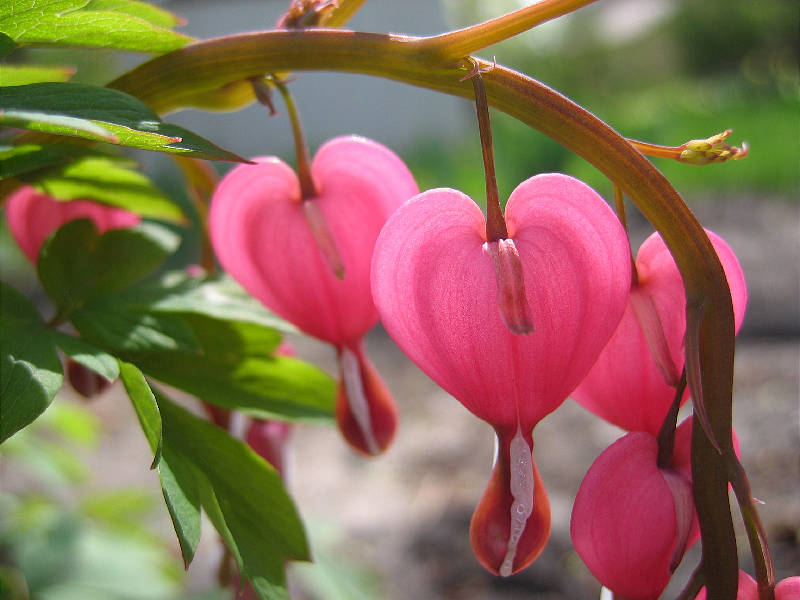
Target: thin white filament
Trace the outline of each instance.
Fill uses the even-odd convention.
[[[532,450],[523,437],[519,428],[510,443],[510,488],[511,494],[514,499],[510,511],[510,530],[506,554],[500,569],[500,576],[510,576],[513,570],[513,564],[519,542],[524,531],[528,519],[533,512],[534,490],[534,482],[532,456]]]
[[[364,439],[370,454],[379,454],[380,449],[373,432],[368,403],[364,389],[357,357],[347,348],[342,348],[341,361],[343,373],[343,380],[349,408]]]

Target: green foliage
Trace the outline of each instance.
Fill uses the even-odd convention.
[[[77,337],[65,334],[59,331],[52,331],[51,336],[54,342],[62,352],[73,360],[105,378],[109,382],[115,381],[119,376],[119,368],[116,358]]]
[[[67,67],[52,67],[28,65],[23,66],[17,65],[2,65],[0,68],[0,80],[4,86],[14,86],[45,82],[60,82],[67,81],[74,74],[74,69]]]
[[[84,151],[80,147],[54,144],[23,144],[16,146],[0,146],[0,159],[2,166],[0,173],[0,180],[9,178],[41,169],[46,167],[63,163],[78,157]]]
[[[170,231],[152,224],[144,224],[134,229],[118,229],[99,235],[92,221],[80,218],[63,226],[46,242],[41,251],[38,269],[42,283],[61,314],[69,314],[89,301],[125,288],[139,281],[163,263],[178,246],[179,238]]]
[[[186,565],[192,560],[200,535],[200,511],[201,505],[235,557],[241,572],[248,577],[260,598],[269,599],[289,598],[285,586],[284,564],[287,559],[308,560],[309,554],[302,523],[275,470],[245,444],[232,438],[226,432],[180,408],[162,394],[153,395],[142,375],[135,367],[122,363],[121,369],[122,378],[155,456],[161,458],[157,465],[165,499],[172,518]]]
[[[0,395],[0,443],[35,420],[49,405],[61,385],[63,378],[61,364],[57,355],[55,346],[43,321],[33,305],[22,295],[4,283],[0,282],[0,321],[2,332],[2,348],[0,352],[0,372],[2,381]]]
[[[62,145],[58,151],[52,151],[49,146],[43,148],[44,155],[34,150],[18,159],[25,169],[36,173],[19,174],[21,180],[31,183],[41,191],[59,200],[87,199],[125,209],[146,217],[175,222],[183,222],[185,218],[181,209],[175,202],[162,193],[146,175],[130,168],[134,163],[116,157],[89,153],[81,157],[74,156],[74,152]],[[58,161],[70,160],[67,164],[37,170],[47,160]]]
[[[0,88],[0,124],[56,135],[79,137],[94,141],[101,141],[136,148],[181,154],[198,158],[246,162],[243,158],[220,148],[207,140],[181,127],[163,122],[157,114],[133,96],[111,89],[78,83],[54,82],[12,86]]]
[[[163,10],[145,3],[128,0],[25,0],[0,4],[0,31],[20,45],[40,45],[77,46],[137,51],[157,54],[180,48],[193,39],[167,29],[179,23],[177,18]]]

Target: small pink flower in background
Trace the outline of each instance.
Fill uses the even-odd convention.
[[[61,226],[76,219],[87,218],[92,220],[100,233],[115,229],[122,229],[137,226],[141,219],[138,215],[123,209],[87,200],[58,201],[47,195],[37,192],[32,186],[24,186],[13,193],[6,201],[6,218],[12,235],[20,247],[32,263],[37,263],[40,250],[47,238]]]
[[[543,549],[549,534],[550,518],[547,497],[533,458],[532,429],[542,418],[559,406],[586,374],[622,316],[630,284],[629,246],[623,228],[603,200],[589,186],[562,174],[546,174],[529,179],[514,190],[506,207],[507,239],[487,242],[485,215],[471,199],[454,189],[434,189],[420,194],[401,207],[388,221],[376,244],[372,268],[372,291],[384,326],[398,345],[422,370],[473,413],[493,426],[499,441],[498,458],[487,487],[471,521],[471,541],[478,560],[493,574],[510,575],[529,565]],[[529,331],[525,336],[511,331]]]
[[[774,590],[775,594],[775,600],[800,600],[800,576],[794,576],[785,579],[777,583]],[[759,600],[758,588],[758,584],[746,571],[739,570],[738,589],[736,600]],[[704,587],[697,596],[695,600],[706,600],[706,591]]]
[[[641,245],[636,262],[638,281],[632,285],[631,293],[624,315],[612,337],[589,373],[572,395],[576,401],[602,418],[628,431],[647,431],[656,436],[673,400],[684,363],[684,338],[686,327],[686,302],[683,282],[674,260],[660,236],[655,232]],[[731,291],[737,332],[742,324],[747,298],[744,276],[737,258],[726,242],[713,232],[706,231],[721,260]]]
[[[297,176],[286,164],[274,157],[257,158],[255,165],[238,165],[223,178],[214,194],[209,216],[211,240],[220,263],[246,290],[273,311],[308,334],[336,346],[341,376],[336,412],[341,431],[352,446],[365,454],[378,454],[390,444],[396,425],[396,411],[392,398],[363,351],[363,337],[379,320],[370,291],[370,261],[376,238],[387,218],[406,200],[418,192],[415,181],[403,162],[386,147],[364,138],[352,136],[333,139],[319,149],[310,168],[319,195],[303,201]]]
[[[660,596],[687,549],[698,540],[699,535],[692,495],[690,467],[687,460],[690,454],[691,419],[687,419],[676,431],[672,468],[658,468],[658,445],[656,437],[647,432],[630,432],[608,447],[594,462],[581,483],[573,507],[570,531],[574,546],[583,561],[600,582],[617,595],[634,600],[654,600]]]
[[[72,388],[86,399],[91,399],[103,393],[112,384],[106,378],[98,374],[70,358],[67,358],[66,365],[66,369],[67,377]]]

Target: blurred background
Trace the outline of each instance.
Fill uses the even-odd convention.
[[[798,573],[800,562],[800,436],[798,432],[800,340],[800,212],[800,116],[798,112],[798,6],[787,1],[603,0],[480,53],[526,73],[571,97],[628,137],[672,146],[732,128],[731,144],[749,143],[750,157],[730,164],[695,167],[653,158],[707,227],[722,235],[738,254],[748,280],[749,304],[737,351],[734,418],[754,494],[758,496],[780,577]],[[316,563],[290,567],[294,597],[302,599],[597,599],[599,587],[571,548],[568,532],[570,507],[581,478],[598,453],[622,434],[568,401],[536,429],[537,459],[553,507],[553,535],[547,550],[531,568],[507,580],[487,575],[471,554],[468,522],[489,475],[493,443],[491,430],[431,383],[378,328],[367,340],[370,353],[397,400],[402,419],[398,437],[386,456],[370,461],[354,456],[333,429],[298,428],[293,437],[294,457],[288,484],[308,525]],[[33,599],[210,599],[230,596],[214,588],[221,550],[214,530],[207,522],[197,557],[186,575],[145,444],[125,395],[115,386],[89,404],[66,387],[43,418],[0,449],[0,571],[7,582],[24,577]],[[422,188],[457,187],[482,203],[484,186],[474,108],[469,102],[392,82],[350,74],[301,73],[292,85],[312,150],[331,137],[355,132],[387,144],[405,159]],[[369,0],[348,26],[358,30],[426,35],[479,22],[526,4],[515,0]],[[608,199],[612,187],[598,171],[539,133],[499,113],[492,112],[500,196],[537,172],[562,171],[586,180]],[[229,115],[185,111],[166,118],[245,156],[274,154],[293,164],[293,145],[285,114],[269,118],[264,107],[254,106]],[[286,8],[285,0],[239,1],[174,0],[163,5],[188,19],[184,33],[202,38],[271,27]],[[135,64],[141,57],[82,50],[74,52],[35,50],[19,57],[77,66],[74,81],[104,83]],[[34,296],[40,295],[34,273],[2,225],[0,240],[3,279]],[[164,156],[141,152],[134,155],[162,188],[188,207],[180,174]],[[334,372],[333,350],[310,339],[292,339],[300,355]],[[634,248],[652,231],[631,205],[629,214]],[[666,597],[674,597],[698,558],[696,549],[686,557]],[[195,262],[199,243],[188,235],[174,266]],[[744,534],[739,530],[743,567],[749,567]],[[0,598],[14,598],[13,587],[0,591]]]

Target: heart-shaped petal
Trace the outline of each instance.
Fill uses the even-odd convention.
[[[41,248],[45,241],[53,232],[66,223],[77,219],[88,218],[92,220],[100,233],[115,229],[122,229],[137,226],[141,219],[138,215],[120,208],[85,200],[59,201],[45,194],[40,193],[30,186],[24,186],[13,193],[6,201],[6,219],[13,237],[31,262],[36,263]]]
[[[629,431],[647,431],[656,436],[676,394],[674,385],[684,364],[684,337],[686,329],[686,308],[685,291],[679,271],[660,235],[654,233],[642,244],[637,257],[638,284],[634,285],[624,315],[612,337],[589,373],[572,395],[575,400],[602,418]],[[730,246],[716,234],[706,231],[721,261],[731,290],[737,332],[743,320],[747,294],[742,269]]]
[[[458,191],[443,188],[424,192],[401,207],[387,223],[376,244],[372,272],[372,291],[385,328],[401,348],[421,369],[480,418],[494,425],[527,431],[562,402],[588,371],[621,317],[630,284],[629,250],[624,230],[603,200],[588,186],[563,174],[538,175],[521,184],[512,194],[505,210],[509,239],[513,239],[522,265],[525,293],[535,331],[525,336],[512,333],[506,325],[498,305],[497,275],[485,239],[485,218],[476,203]]]
[[[297,176],[286,164],[274,157],[256,158],[256,165],[240,165],[224,177],[214,194],[209,216],[212,244],[223,267],[253,295],[278,314],[312,336],[339,345],[357,342],[378,320],[371,298],[369,283],[369,265],[375,240],[386,219],[403,202],[417,192],[416,184],[403,162],[388,149],[375,142],[354,136],[331,140],[321,147],[312,163],[312,173],[318,192],[317,198],[302,200]],[[344,266],[344,279],[339,279],[331,269],[311,232],[303,202],[312,202],[329,230]]]

